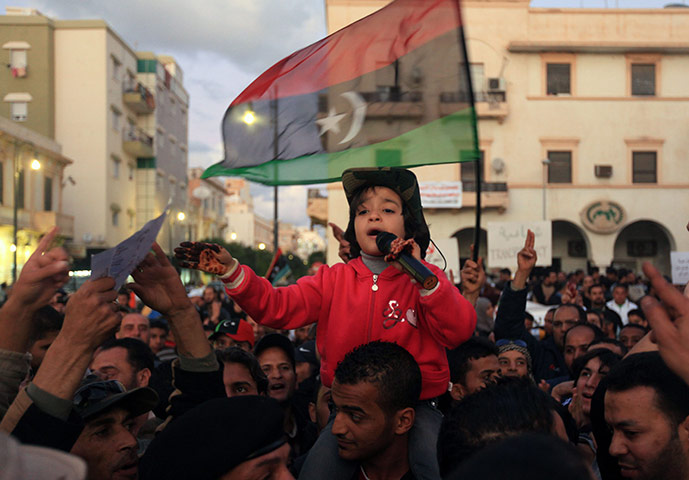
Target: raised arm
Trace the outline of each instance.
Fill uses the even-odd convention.
[[[81,431],[81,423],[72,411],[72,399],[96,348],[114,333],[122,318],[115,303],[117,293],[114,289],[115,282],[111,277],[86,282],[68,301],[62,329],[49,349],[33,382],[17,396],[0,424],[0,430],[11,433],[24,442],[69,450]]]
[[[644,273],[650,281],[658,295],[664,304],[676,313],[673,321],[665,308],[656,300],[649,296],[643,298],[642,307],[652,328],[651,339],[657,343],[662,358],[669,367],[689,385],[689,298],[683,295],[665,280],[655,267],[646,261],[643,265]]]
[[[152,248],[153,252],[148,254],[139,266],[132,274],[135,282],[127,285],[148,306],[161,313],[161,315],[169,320],[180,355],[193,358],[204,358],[211,354],[212,350],[202,326],[198,313],[188,297],[177,271],[170,263],[160,246],[156,242]],[[223,265],[220,261],[215,264],[208,262],[204,266],[208,268],[212,266],[221,271]],[[199,253],[197,250],[195,258],[187,257],[189,261],[198,264]],[[236,261],[223,249],[229,258],[229,262]]]
[[[10,351],[22,353],[26,352],[31,334],[33,315],[42,307],[48,304],[55,291],[68,281],[69,267],[67,253],[61,248],[47,249],[57,234],[58,228],[54,228],[41,239],[36,250],[25,264],[19,277],[14,285],[10,296],[0,311],[0,349]]]
[[[537,256],[534,248],[535,242],[535,234],[528,229],[524,247],[518,252],[517,259],[518,267],[513,280],[504,287],[499,303],[494,330],[496,339],[522,339],[529,343],[530,351],[533,347],[534,339],[526,330],[524,322],[526,307],[526,297],[527,293],[526,282],[537,261]]]

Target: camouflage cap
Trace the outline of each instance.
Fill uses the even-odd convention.
[[[414,218],[423,226],[427,226],[423,213],[419,187],[417,179],[414,173],[408,169],[385,167],[373,167],[369,168],[354,168],[345,170],[342,175],[342,180],[343,186],[348,203],[350,204],[355,194],[361,187],[368,186],[383,186],[391,189],[397,193],[409,209]]]

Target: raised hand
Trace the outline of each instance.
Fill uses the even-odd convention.
[[[537,255],[534,248],[535,244],[535,233],[528,229],[524,247],[518,252],[517,259],[518,269],[530,272],[535,266],[537,259]]]
[[[464,297],[471,302],[475,303],[481,289],[485,283],[486,277],[485,271],[483,267],[483,258],[479,257],[477,263],[470,259],[474,257],[473,256],[474,247],[472,244],[470,248],[471,252],[470,258],[466,260],[461,272],[461,290]]]
[[[64,249],[57,247],[45,252],[57,234],[59,230],[55,227],[42,238],[33,254],[25,264],[17,281],[12,290],[11,296],[17,301],[35,311],[48,303],[58,288],[62,287],[69,279],[69,257]]]
[[[92,352],[115,332],[121,322],[121,315],[116,304],[117,293],[114,289],[115,281],[108,276],[94,280],[88,281],[81,286],[77,292],[73,294],[66,306],[64,324],[59,334],[71,345],[82,348],[87,352]]]
[[[346,263],[351,259],[350,254],[351,245],[348,241],[344,239],[344,231],[337,225],[332,222],[327,223],[332,229],[334,237],[338,241],[339,245],[338,252],[338,256]]]
[[[158,244],[154,243],[152,247],[153,253],[149,252],[139,266],[131,274],[135,282],[127,285],[148,306],[159,312],[166,317],[177,312],[193,308],[177,272],[171,264]]]
[[[236,261],[224,248],[216,244],[200,242],[183,242],[174,250],[175,256],[179,261],[181,267],[195,269],[209,273],[222,276],[228,272]]]
[[[673,322],[665,308],[654,298],[647,296],[642,299],[642,307],[652,328],[651,339],[657,343],[660,354],[667,365],[689,385],[689,298],[683,295],[665,280],[655,267],[646,261],[643,265],[643,272],[649,280],[663,303],[675,313],[676,317]]]
[[[527,234],[524,246],[517,254],[517,261],[518,267],[511,285],[516,289],[520,290],[526,286],[526,282],[537,261],[537,255],[534,248],[535,244],[535,234],[531,230],[527,230]]]
[[[118,293],[114,290],[115,280],[109,277],[105,277],[88,281],[72,296],[67,304],[63,326],[55,340],[49,348],[33,382],[39,388],[59,398],[71,400],[96,349],[108,338],[113,335],[120,323],[121,317],[115,302]]]

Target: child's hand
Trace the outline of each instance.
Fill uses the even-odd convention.
[[[420,262],[421,261],[420,250],[419,246],[413,239],[405,240],[405,245],[400,252],[396,253],[392,252],[385,257],[386,261],[391,254],[396,259],[402,251],[403,251],[410,255]],[[399,262],[395,260],[390,263],[400,271],[404,271],[403,268]]]
[[[195,269],[220,276],[225,275],[232,267],[235,261],[228,251],[219,245],[200,242],[182,242],[179,247],[175,248],[175,256],[179,261],[181,267]]]

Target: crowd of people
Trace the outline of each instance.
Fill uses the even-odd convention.
[[[343,172],[343,185],[350,208],[347,230],[334,229],[343,262],[325,267],[287,287],[274,287],[216,244],[185,242],[174,251],[180,265],[217,276],[202,289],[188,290],[157,243],[131,275],[133,282],[116,292],[113,278],[90,279],[71,295],[62,290],[69,277],[69,260],[63,248],[51,247],[57,230],[45,234],[0,308],[0,479],[280,479],[377,480],[498,479],[689,479],[689,297],[667,282],[651,264],[644,265],[644,278],[623,270],[561,272],[536,270],[535,236],[530,231],[517,258],[517,271],[502,270],[488,279],[481,259],[464,261],[460,284],[454,286],[442,270],[421,261],[430,239],[414,174],[404,169],[354,169]],[[423,263],[440,281],[429,290],[398,267],[401,251]],[[386,231],[403,240],[396,251],[383,257],[375,239]],[[528,312],[528,301],[551,306],[541,322]]]

